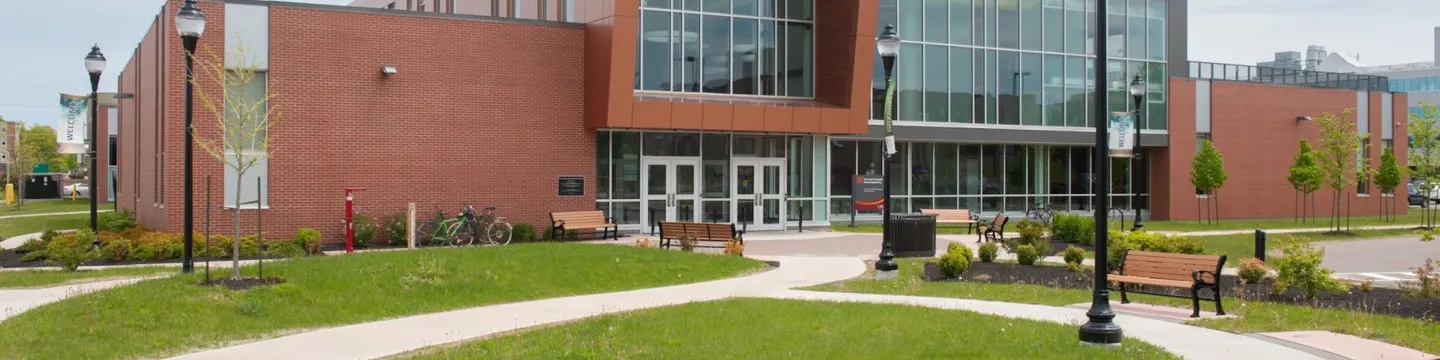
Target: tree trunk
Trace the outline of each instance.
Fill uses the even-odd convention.
[[[237,280],[241,278],[239,261],[241,249],[240,245],[242,241],[240,226],[241,218],[241,211],[242,207],[240,201],[241,188],[238,180],[237,183],[235,198],[235,203],[233,224],[235,233],[232,252],[232,278]],[[237,179],[244,179],[243,178],[244,172],[237,172]],[[257,242],[262,235],[257,234]]]
[[[1214,216],[1213,218],[1216,225],[1220,224],[1221,220],[1221,213],[1218,202],[1218,190],[1216,190],[1213,197],[1214,205]]]

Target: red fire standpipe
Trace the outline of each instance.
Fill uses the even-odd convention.
[[[345,217],[346,239],[346,253],[353,253],[354,238],[353,219],[353,202],[354,192],[366,190],[365,188],[347,187],[345,190]]]

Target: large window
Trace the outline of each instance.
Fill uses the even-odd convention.
[[[1095,120],[1087,104],[1096,88],[1093,61],[1096,34],[1107,35],[1109,55],[1115,63],[1106,87],[1113,87],[1112,105],[1120,109],[1131,101],[1123,86],[1138,74],[1150,83],[1145,111],[1148,115],[1138,128],[1146,130],[1164,130],[1168,128],[1165,105],[1165,0],[1107,0],[1107,27],[1103,32],[1095,28],[1094,20],[1096,0],[880,0],[880,17],[877,29],[894,22],[903,43],[895,69],[897,84],[895,119],[900,121],[941,122],[1061,127],[1091,127]],[[883,103],[883,71],[877,58],[874,75],[876,119],[880,118],[879,104]]]
[[[796,97],[813,97],[814,28],[812,0],[653,0],[642,1],[638,36],[635,86],[637,90]]]
[[[228,72],[226,78],[228,88],[225,94],[226,122],[223,147],[229,163],[243,165],[246,171],[242,177],[233,166],[226,166],[224,174],[225,188],[225,205],[228,209],[237,207],[237,191],[240,208],[252,209],[268,207],[268,197],[265,189],[268,172],[268,159],[266,142],[268,125],[267,82],[268,77],[266,72],[258,71],[243,84],[236,83],[243,80],[239,73]],[[236,109],[246,109],[246,111],[236,111]]]
[[[990,214],[1001,212],[1018,214],[1038,205],[1058,211],[1091,211],[1093,207],[1091,190],[1096,177],[1093,172],[1091,147],[938,143],[922,142],[901,142],[896,145],[900,151],[892,159],[895,168],[891,171],[892,195],[896,209],[933,208],[963,209]],[[856,175],[879,175],[880,142],[867,140],[830,140],[830,209],[834,219],[844,219],[852,212],[851,185]],[[1130,159],[1111,159],[1111,207],[1127,209],[1147,206],[1149,188],[1147,182],[1148,162],[1143,158]]]

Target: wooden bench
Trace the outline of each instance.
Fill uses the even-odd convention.
[[[921,214],[929,214],[936,215],[936,221],[937,227],[944,225],[954,225],[957,227],[964,226],[967,230],[967,234],[974,233],[978,220],[978,216],[970,213],[970,211],[965,209],[953,210],[955,209],[920,209]]]
[[[1221,304],[1221,288],[1218,280],[1227,256],[1221,255],[1194,255],[1127,250],[1120,260],[1119,275],[1109,275],[1108,280],[1118,287],[1121,294],[1122,303],[1128,303],[1126,284],[1189,289],[1189,296],[1177,295],[1160,292],[1143,292],[1145,294],[1192,299],[1193,307],[1192,317],[1200,317],[1200,289],[1211,289],[1214,297],[1204,300],[1214,300],[1216,307],[1216,313],[1223,316],[1225,313]]]
[[[1005,225],[1008,223],[1008,217],[1002,214],[997,214],[995,218],[988,223],[983,223],[978,225],[979,235],[979,241],[983,242],[987,240],[998,242],[1003,242],[1003,233]]]
[[[550,212],[552,235],[559,239],[566,239],[570,231],[588,232],[593,234],[597,234],[599,239],[613,238],[618,239],[618,226],[604,215],[603,211],[596,210],[592,211],[560,212]]]
[[[727,223],[672,222],[666,222],[660,222],[660,247],[668,249],[674,244],[678,245],[679,239],[683,236],[693,236],[697,242],[720,242],[719,246],[704,246],[708,247],[722,247],[732,239],[743,243],[744,229],[737,230],[733,224]]]

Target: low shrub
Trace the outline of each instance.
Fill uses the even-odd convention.
[[[1433,259],[1427,259],[1424,264],[1413,269],[1417,279],[1418,280],[1400,283],[1401,289],[1406,292],[1418,297],[1433,298],[1440,298],[1440,274],[1437,270]]]
[[[117,262],[122,262],[128,260],[132,249],[134,245],[132,241],[123,238],[119,238],[103,243],[101,250],[101,257]]]
[[[739,256],[743,256],[745,245],[738,239],[732,239],[725,244],[724,253],[727,255]]]
[[[696,246],[698,241],[694,236],[688,235],[681,235],[678,240],[681,246],[681,250],[687,252],[693,252]]]
[[[61,235],[56,237],[47,244],[45,251],[47,255],[46,261],[51,264],[57,266],[66,271],[76,271],[80,265],[99,256],[99,251],[91,247],[95,234],[88,229],[77,232]]]
[[[303,228],[298,230],[295,236],[295,243],[305,249],[306,253],[312,255],[320,254],[321,251],[322,237],[321,233],[317,230],[309,228]]]
[[[1094,219],[1086,216],[1070,213],[1056,213],[1052,222],[1052,237],[1067,242],[1078,243],[1089,246],[1093,246],[1094,242]]]
[[[239,243],[240,247],[240,257],[252,257],[261,255],[260,244],[260,236],[252,234],[241,238]],[[297,238],[296,244],[302,246],[302,250],[307,245],[300,244]],[[233,251],[229,256],[234,256]],[[232,242],[231,247],[235,246]]]
[[[203,256],[212,257],[228,257],[233,248],[233,238],[226,235],[211,235],[207,246]]]
[[[1017,234],[1019,235],[1019,244],[1024,245],[1031,245],[1039,248],[1043,242],[1043,248],[1048,249],[1048,239],[1044,238],[1045,233],[1048,229],[1046,225],[1039,221],[1027,218],[1020,221],[1015,225]]]
[[[1178,235],[1167,235],[1142,231],[1136,231],[1126,232],[1112,229],[1109,233],[1108,256],[1107,268],[1112,271],[1119,269],[1123,255],[1128,250],[1189,254],[1202,254],[1206,251],[1203,244],[1200,240]]]
[[[1321,266],[1325,250],[1312,247],[1308,239],[1290,236],[1281,247],[1282,257],[1272,260],[1271,265],[1277,272],[1275,287],[1279,291],[1292,287],[1300,289],[1307,298],[1314,299],[1322,292],[1340,292],[1348,290],[1348,286],[1341,282],[1331,277],[1331,270]]]
[[[1081,248],[1072,245],[1067,247],[1063,252],[1062,257],[1067,264],[1083,264],[1085,257],[1085,251]]]
[[[385,235],[389,244],[393,246],[402,246],[407,245],[408,241],[407,224],[407,216],[403,213],[399,213],[387,218],[385,225]]]
[[[1237,276],[1248,283],[1258,283],[1268,276],[1268,269],[1265,263],[1261,260],[1254,258],[1250,258],[1241,262],[1238,268]]]
[[[968,247],[962,244],[952,243],[948,250],[939,260],[939,266],[942,271],[947,277],[952,278],[958,277],[964,273],[970,268],[972,261],[972,252]]]
[[[48,255],[45,249],[40,249],[27,252],[22,256],[21,255],[20,261],[24,262],[43,261],[47,259]],[[34,243],[39,243],[41,242],[35,241],[31,241]]]
[[[266,256],[271,257],[290,258],[294,258],[306,256],[306,250],[294,241],[281,241],[267,245]]]
[[[42,252],[50,240],[42,237],[38,239],[31,239],[13,250],[18,254],[26,254],[38,251]]]
[[[1373,280],[1363,280],[1359,286],[1359,290],[1363,292],[1372,292],[1374,288],[1373,287]]]
[[[1033,265],[1037,262],[1041,255],[1041,251],[1032,245],[1021,245],[1017,247],[1016,252],[1018,262],[1023,265]]]
[[[979,257],[980,261],[985,262],[993,262],[997,258],[998,254],[999,246],[994,243],[983,243],[979,248]]]
[[[118,211],[102,213],[97,216],[97,227],[102,231],[114,232],[118,233],[136,227],[136,222],[132,215],[129,211]]]
[[[524,243],[535,241],[535,229],[532,225],[525,223],[513,223],[511,234],[513,242]]]
[[[365,248],[373,243],[377,230],[377,226],[374,220],[369,216],[357,214],[352,217],[352,225],[354,233],[353,243],[355,248]]]

